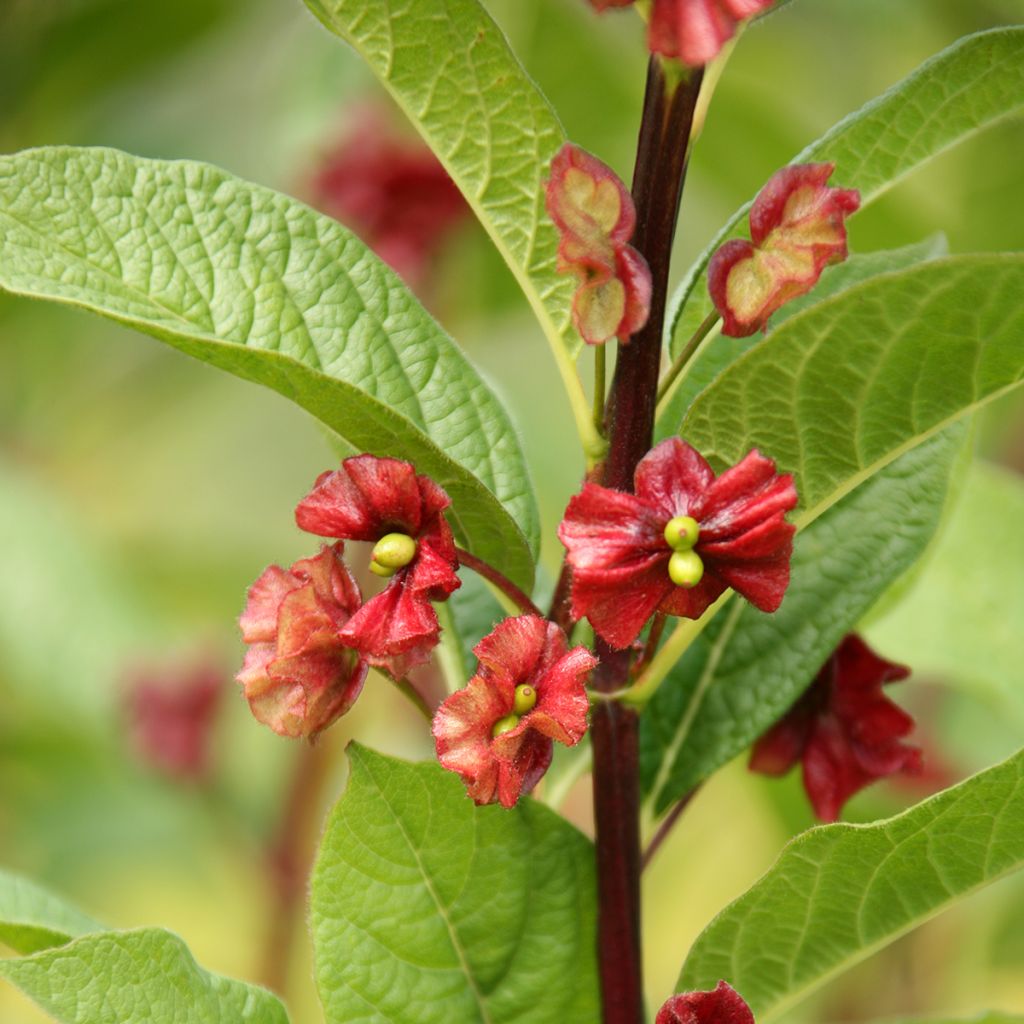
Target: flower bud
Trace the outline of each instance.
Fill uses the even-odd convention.
[[[672,555],[668,564],[668,573],[671,580],[678,586],[688,589],[697,586],[700,582],[704,573],[704,566],[700,557],[692,550],[677,550]]]
[[[675,516],[667,523],[664,530],[664,537],[669,546],[677,551],[687,551],[693,548],[699,538],[700,529],[697,520],[690,516]]]
[[[386,534],[373,547],[372,560],[380,566],[392,569],[402,568],[409,564],[415,557],[417,550],[417,544],[415,540],[406,534],[394,532]]]
[[[492,728],[492,736],[496,738],[515,729],[519,723],[519,717],[515,714],[510,714],[501,718],[495,722]]]
[[[536,704],[537,700],[537,694],[535,689],[531,686],[527,684],[521,684],[516,687],[514,695],[514,711],[516,715],[523,715],[531,711]]]

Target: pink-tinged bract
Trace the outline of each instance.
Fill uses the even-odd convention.
[[[882,686],[908,677],[909,669],[880,657],[856,634],[848,634],[832,654],[810,686],[787,714],[753,746],[750,769],[771,775],[785,774],[796,762],[802,762],[804,786],[818,819],[828,822],[837,820],[847,799],[876,780],[898,773],[917,774],[922,768],[921,750],[899,742],[914,729],[913,718],[882,694]]]
[[[249,589],[246,607],[239,620],[244,640],[249,646],[238,678],[254,716],[280,735],[296,738],[313,738],[349,709],[361,691],[369,667],[360,654],[338,636],[360,605],[360,592],[342,558],[343,544],[331,546],[324,545],[317,556],[295,562],[288,571],[271,565]]]
[[[651,273],[642,255],[628,243],[635,229],[635,210],[629,191],[609,167],[579,147],[566,142],[554,158],[546,188],[546,207],[559,232],[558,271],[575,274],[580,280],[572,306],[573,323],[587,344],[602,344],[616,336],[624,343],[647,322],[651,296]]]
[[[733,239],[718,248],[708,266],[708,291],[723,320],[722,334],[743,338],[765,328],[769,317],[785,303],[812,290],[826,266],[847,259],[846,217],[858,209],[860,200],[858,191],[828,187],[826,183],[835,168],[832,162],[789,166],[775,173],[756,198],[750,210],[751,241]]]
[[[499,802],[510,809],[523,793],[529,793],[546,771],[552,758],[552,740],[571,746],[581,739],[587,728],[588,700],[585,688],[586,678],[598,661],[582,646],[570,650],[564,633],[558,626],[531,614],[504,620],[473,649],[480,663],[477,672],[465,687],[448,698],[435,714],[433,729],[439,763],[463,777],[469,795],[478,805]],[[514,713],[516,687],[530,685],[536,693],[536,704],[519,718],[515,727],[495,738],[494,725]]]
[[[614,648],[625,648],[637,638],[646,622],[656,611],[696,619],[730,586],[766,613],[778,609],[788,585],[794,528],[784,516],[798,504],[791,475],[777,473],[775,463],[754,450],[717,478],[708,463],[696,450],[677,437],[658,443],[636,466],[633,495],[588,482],[570,502],[558,531],[572,569],[571,605],[574,618],[587,617],[597,634]],[[686,515],[698,521],[700,532],[694,550],[704,565],[701,582],[689,589],[675,585],[669,577],[668,566],[673,553],[663,533],[669,520]]]
[[[322,536],[375,543],[389,533],[403,533],[417,542],[414,559],[394,573],[385,589],[365,602],[340,630],[339,638],[362,654],[373,665],[384,669],[400,680],[410,668],[426,660],[439,639],[440,627],[431,602],[444,600],[461,584],[456,574],[458,565],[453,536],[443,514],[451,502],[444,490],[426,476],[418,476],[409,462],[365,454],[344,460],[339,470],[322,474],[309,495],[296,507],[296,521],[303,530]]]
[[[658,1012],[655,1024],[754,1024],[754,1017],[748,1005],[738,993],[722,979],[713,991],[698,991],[682,993],[671,997]]]

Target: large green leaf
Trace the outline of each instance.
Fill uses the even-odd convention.
[[[532,1024],[590,1024],[599,1017],[596,971],[593,847],[581,834],[547,808],[527,798],[511,812],[497,806],[478,808],[466,797],[461,781],[435,764],[410,765],[353,745],[348,749],[352,771],[347,790],[329,820],[313,877],[312,910],[317,980],[328,1020],[334,1024],[358,1020],[373,1024],[497,1024],[528,1021]]]
[[[947,680],[965,687],[993,705],[999,714],[1024,726],[1024,641],[1020,632],[1024,617],[1024,586],[1020,583],[1024,557],[1024,483],[1019,476],[978,462],[971,469],[958,504],[927,567],[898,605],[868,630],[871,640],[895,660],[907,662],[923,675]]]
[[[845,633],[851,629],[892,582],[909,569],[930,541],[940,521],[952,470],[967,434],[964,425],[957,425],[907,454],[845,498],[798,536],[792,561],[792,581],[779,612],[766,616],[745,602],[734,598],[697,640],[661,686],[641,722],[641,760],[643,783],[658,815],[747,746],[778,719],[805,688]]]
[[[557,233],[545,210],[543,187],[551,159],[566,139],[554,110],[523,69],[497,25],[478,0],[423,0],[401,5],[350,0],[304,0],[327,29],[346,40],[363,57],[443,163],[509,265],[544,328],[578,415],[588,416],[572,361],[582,345],[569,314],[574,282],[556,272]]]
[[[274,389],[308,410],[358,449],[405,457],[443,486],[452,498],[451,521],[463,543],[528,587],[539,533],[535,504],[517,437],[503,408],[449,338],[394,275],[344,227],[289,198],[198,163],[150,161],[103,149],[37,149],[0,159],[0,286],[17,294],[40,297],[88,309],[148,333],[197,358]]]
[[[790,301],[775,314],[770,324],[770,331],[794,315],[874,276],[906,268],[947,254],[948,248],[945,236],[940,233],[918,243],[895,249],[853,254],[843,263],[827,268],[815,288],[806,295]],[[700,392],[710,384],[718,374],[752,347],[752,339],[726,337],[716,330],[710,334],[690,363],[684,369],[668,398],[660,403],[655,432],[657,441],[675,434],[685,412]]]
[[[0,942],[23,954],[29,954],[68,942],[73,938],[92,932],[103,931],[102,926],[30,880],[7,871],[0,869]]]
[[[931,261],[903,271],[877,276],[793,317],[722,373],[692,406],[680,432],[718,468],[733,464],[755,446],[795,475],[801,506],[797,522],[804,526],[876,472],[947,425],[1019,385],[1024,379],[1024,308],[1016,298],[1024,292],[1024,255],[1011,254],[956,257]]]
[[[1024,27],[987,31],[964,38],[926,62],[891,89],[846,118],[792,159],[794,163],[829,160],[837,164],[834,179],[840,186],[860,189],[863,209],[916,168],[957,143],[1024,109]],[[727,239],[745,235],[749,201],[733,216],[692,267],[673,300],[666,327],[673,356],[678,352],[713,308],[706,288],[706,268],[712,254]]]
[[[790,842],[771,869],[752,888],[722,911],[702,933],[685,961],[677,986],[680,991],[712,987],[724,978],[746,998],[760,1024],[766,1024],[817,987],[968,894],[1024,866],[1024,754],[1020,754],[888,820],[867,827],[841,824],[812,829]]]
[[[143,929],[119,932],[110,931],[85,935],[68,943],[20,958],[0,960],[0,975],[18,987],[62,1024],[227,1024],[287,1024],[287,1015],[281,1002],[268,991],[210,973],[199,967],[180,938],[160,929]]]

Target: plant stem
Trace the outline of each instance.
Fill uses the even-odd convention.
[[[606,395],[606,352],[605,345],[595,346],[594,356],[595,362],[593,408],[594,425],[599,434],[603,434],[604,428],[604,415]]]
[[[632,492],[634,469],[651,447],[670,257],[685,170],[692,120],[702,77],[700,69],[668,78],[660,57],[651,56],[632,189],[638,224],[632,243],[646,258],[652,273],[652,299],[648,323],[628,343],[620,346],[606,418],[610,431],[610,447],[598,481],[606,487]],[[591,733],[594,763],[594,800],[599,903],[598,944],[604,1024],[643,1024],[640,916],[640,865],[638,716],[635,710],[615,701],[603,701],[593,707]],[[600,641],[595,645],[600,661],[592,682],[597,692],[608,693],[621,689],[629,677],[631,651],[615,651]]]
[[[544,617],[541,611],[533,602],[528,595],[495,568],[468,552],[460,548],[456,548],[456,554],[461,565],[468,567],[493,584],[509,597],[511,601],[525,613],[532,614],[540,617]]]
[[[702,343],[719,321],[718,311],[712,311],[700,325],[675,359],[660,382],[657,394],[657,404],[660,405],[673,388],[675,382],[690,360],[700,347]]]
[[[680,799],[663,821],[649,843],[643,854],[641,869],[646,869],[649,865],[657,851],[696,794],[699,787],[696,787]]]

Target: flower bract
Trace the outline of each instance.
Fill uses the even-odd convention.
[[[913,774],[921,771],[921,750],[899,742],[913,730],[913,718],[882,694],[882,686],[908,677],[909,669],[881,658],[856,634],[847,634],[810,686],[788,713],[753,746],[750,769],[772,775],[782,775],[798,762],[802,762],[804,786],[818,819],[835,822],[845,802],[856,792],[879,779],[899,772]]]
[[[504,620],[474,648],[480,667],[466,687],[447,698],[434,717],[433,730],[440,764],[463,777],[469,795],[479,804],[499,803],[512,808],[522,793],[529,792],[547,770],[552,756],[552,740],[572,746],[581,739],[587,728],[588,701],[585,680],[597,661],[585,647],[569,649],[565,635],[559,627],[532,614]]]
[[[671,997],[658,1012],[655,1024],[754,1024],[754,1018],[749,1006],[731,986],[721,979],[714,990],[687,992]]]
[[[827,265],[843,261],[848,256],[845,218],[859,208],[860,192],[829,187],[825,184],[835,168],[832,163],[792,165],[775,173],[758,195],[750,210],[751,241],[734,239],[719,247],[708,266],[708,284],[710,295],[723,320],[722,334],[734,337],[748,336],[765,327],[770,316],[788,301],[810,291]]]
[[[368,669],[366,661],[337,635],[360,605],[359,590],[342,558],[343,544],[323,545],[318,556],[296,562],[287,570],[271,565],[249,589],[246,607],[239,620],[244,640],[249,645],[241,671],[237,675],[254,716],[282,736],[312,738],[349,709],[362,689]]]
[[[597,634],[616,649],[632,644],[654,611],[696,619],[730,586],[764,612],[778,609],[788,585],[794,528],[784,517],[798,502],[791,475],[777,473],[775,463],[754,450],[719,477],[696,450],[677,437],[659,443],[637,465],[633,495],[589,483],[570,501],[559,530],[572,571],[572,615],[589,619]],[[665,529],[673,519],[684,517],[697,521],[697,542],[682,537],[670,545]]]
[[[554,158],[546,188],[547,210],[559,230],[558,269],[576,274],[580,281],[572,306],[573,323],[587,344],[601,344],[615,337],[625,342],[646,323],[650,307],[651,283],[649,267],[641,254],[628,243],[635,229],[635,210],[630,194],[616,174],[599,159],[567,142]]]
[[[365,602],[339,632],[342,640],[357,650],[373,665],[386,669],[396,680],[402,678],[409,668],[427,659],[439,639],[440,627],[431,602],[445,600],[460,584],[456,571],[458,565],[453,536],[442,512],[451,504],[445,491],[426,476],[418,476],[409,462],[366,454],[346,459],[338,470],[322,474],[309,495],[296,507],[296,521],[301,528],[319,536],[373,542],[378,574],[390,579],[385,589]],[[407,549],[395,559],[391,552]],[[396,542],[396,535],[406,543]]]

